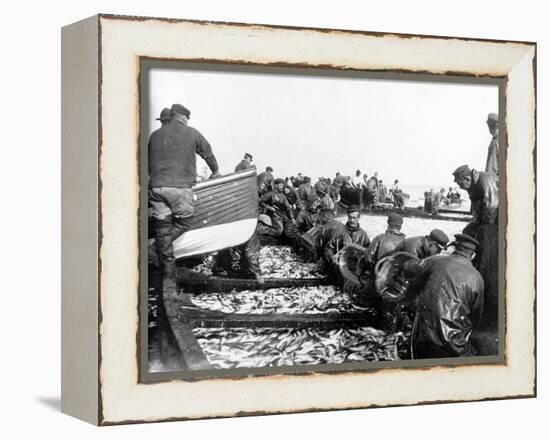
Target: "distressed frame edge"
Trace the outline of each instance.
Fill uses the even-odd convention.
[[[536,271],[533,278],[534,302],[535,311],[534,318],[535,329],[534,336],[535,341],[534,352],[535,369],[534,374],[534,384],[532,394],[522,394],[490,398],[455,400],[428,401],[424,402],[389,405],[371,405],[345,408],[345,409],[362,408],[403,406],[459,402],[464,402],[507,399],[514,398],[523,398],[536,397],[536,285]],[[106,421],[101,414],[100,421],[100,425],[112,425],[130,423],[157,422],[176,420],[188,420],[210,418],[219,418],[239,416],[296,413],[318,411],[328,411],[339,410],[340,408],[313,408],[300,410],[266,412],[262,411],[254,412],[242,412],[232,415],[219,415],[208,417],[178,417],[155,420],[140,420]],[[533,69],[535,96],[533,115],[535,128],[534,133],[534,141],[533,148],[530,152],[534,157],[534,177],[535,184],[534,188],[535,210],[536,208],[536,43],[526,42],[518,42],[522,44],[535,47],[535,53],[533,59]],[[506,43],[508,41],[464,38],[458,40]],[[101,22],[101,18],[133,20],[131,18],[124,18],[124,16],[116,16],[101,14],[99,22]],[[197,22],[193,20],[185,20],[157,19],[169,22],[173,21],[180,22]],[[445,37],[433,37],[421,35],[416,35],[413,37],[426,38],[447,38]],[[200,22],[210,24],[227,24],[231,25],[236,23]],[[536,239],[536,218],[535,216],[534,231],[533,239]],[[314,28],[291,28],[297,30],[303,29],[308,30],[318,30]],[[395,35],[400,36],[400,34],[382,33],[378,35]],[[536,240],[535,242],[535,272],[536,270]],[[318,29],[322,32],[331,31],[328,29]],[[266,25],[268,27],[273,27],[278,28],[278,26]],[[144,17],[142,21],[152,19]],[[365,34],[373,34],[368,32],[359,32]],[[245,26],[259,26],[251,24]],[[288,28],[282,26],[279,28]],[[454,39],[454,37],[448,37]]]
[[[99,218],[97,208],[99,197],[97,182],[99,172],[97,159],[99,132],[98,82],[99,68],[99,37],[99,16],[93,16],[62,28],[61,37],[62,55],[61,59],[62,79],[62,139],[61,143],[62,175],[62,314],[61,337],[62,342],[61,359],[61,412],[96,425],[100,424],[99,365],[99,340],[97,316],[100,311],[99,302],[99,279],[96,265],[99,257],[98,238]],[[89,87],[82,88],[83,77]]]

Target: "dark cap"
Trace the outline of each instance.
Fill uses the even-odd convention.
[[[253,158],[253,156],[251,154],[247,153],[245,153],[244,157],[246,158],[248,157],[251,161]]]
[[[463,178],[468,176],[471,174],[471,170],[468,165],[463,165],[459,167],[453,172],[453,174],[455,177],[456,178]]]
[[[389,225],[393,225],[400,226],[403,224],[403,217],[397,213],[391,212],[388,216],[387,222]]]
[[[164,108],[160,113],[160,117],[155,119],[162,122],[168,121],[171,119],[171,115],[170,117],[171,112],[169,108]]]
[[[348,207],[347,212],[348,214],[353,212],[357,212],[360,213],[360,207],[357,205],[353,204]]]
[[[449,240],[448,236],[442,231],[438,229],[433,229],[429,235],[429,238],[433,241],[439,245],[444,248],[446,248]]]
[[[465,234],[455,234],[455,239],[456,243],[460,245],[473,251],[477,251],[476,250],[480,243],[476,239],[469,235]]]
[[[173,104],[171,108],[171,113],[176,113],[184,115],[188,118],[190,118],[190,110],[189,110],[184,106],[180,104]]]
[[[496,113],[489,113],[487,119],[487,123],[498,123],[498,114]]]
[[[285,184],[285,183],[284,179],[280,178],[278,178],[274,180],[274,183],[275,185],[280,184]]]
[[[274,171],[272,167],[268,166],[266,168],[266,172],[272,172]]]
[[[312,181],[311,180],[310,177],[306,176],[304,178],[303,176],[303,181],[304,183],[308,183]]]

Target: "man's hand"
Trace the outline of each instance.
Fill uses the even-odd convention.
[[[210,176],[209,179],[211,179],[215,178],[220,177],[220,175],[219,171],[215,171],[217,172],[213,172]]]

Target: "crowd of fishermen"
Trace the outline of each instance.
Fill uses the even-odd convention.
[[[472,219],[453,242],[440,230],[432,230],[424,236],[407,238],[401,231],[404,218],[397,212],[390,212],[387,221],[387,230],[371,240],[360,224],[361,206],[353,205],[347,207],[347,220],[345,224],[336,219],[335,208],[344,187],[366,188],[374,200],[388,201],[389,193],[376,173],[368,179],[358,170],[352,179],[337,173],[333,179],[321,178],[313,185],[309,177],[300,175],[286,179],[275,178],[271,167],[257,175],[260,215],[257,229],[248,241],[236,247],[218,252],[213,271],[216,275],[262,278],[259,263],[260,235],[271,235],[284,240],[305,258],[318,259],[324,272],[336,281],[341,275],[339,259],[345,247],[354,246],[360,250],[357,265],[357,278],[368,287],[374,281],[376,264],[386,257],[404,252],[415,257],[400,268],[400,276],[414,286],[415,300],[410,305],[415,315],[413,332],[415,341],[414,357],[470,356],[477,353],[492,354],[493,346],[474,345],[473,331],[487,328],[496,335],[498,303],[498,115],[491,113],[487,122],[492,137],[485,171],[478,171],[466,165],[458,167],[453,173],[456,184],[470,195]],[[219,175],[218,164],[209,144],[201,133],[187,125],[191,112],[179,103],[161,112],[161,128],[152,133],[149,143],[149,201],[154,219],[156,248],[163,277],[163,291],[175,288],[175,265],[172,242],[188,229],[193,211],[192,185],[196,182],[196,153],[204,159],[212,172],[210,178]],[[391,190],[391,199],[397,208],[402,207],[402,193],[396,180]],[[252,167],[252,155],[247,153],[234,170],[241,171]],[[441,254],[451,244],[454,251]]]

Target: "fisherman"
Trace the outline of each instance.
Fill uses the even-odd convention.
[[[294,210],[296,206],[298,196],[297,195],[296,189],[292,186],[290,182],[286,182],[284,188],[284,194],[289,202],[293,209]]]
[[[485,172],[494,174],[498,176],[499,172],[499,147],[498,140],[499,128],[498,113],[489,113],[487,120],[487,124],[489,131],[492,136],[488,149],[487,159],[486,163]]]
[[[392,187],[391,191],[394,204],[394,206],[400,209],[402,209],[404,204],[403,195],[402,191],[399,186],[399,182],[396,178]]]
[[[395,249],[395,252],[407,252],[421,259],[423,259],[435,255],[440,254],[442,250],[446,249],[449,240],[447,235],[442,231],[438,229],[433,229],[428,236],[417,236],[404,239]]]
[[[267,166],[264,172],[258,174],[257,179],[259,195],[261,196],[269,192],[274,190],[273,181],[274,177],[273,176],[273,169],[271,166]]]
[[[327,222],[322,231],[320,241],[322,249],[324,271],[329,275],[334,276],[338,273],[336,255],[341,249],[350,244],[358,245],[366,249],[370,245],[370,240],[365,230],[360,227],[360,208],[356,205],[350,205],[347,211],[348,222],[343,225],[336,219]]]
[[[255,165],[252,164],[253,157],[250,153],[245,153],[244,157],[235,168],[235,172],[237,172],[255,168]]]
[[[333,181],[335,185],[336,185],[340,188],[343,186],[345,181],[344,176],[342,176],[340,172],[337,172]]]
[[[216,256],[212,270],[214,275],[218,275],[233,276],[241,278],[254,278],[261,281],[263,280],[259,262],[259,258],[261,246],[257,230],[255,230],[251,238],[241,245],[219,251]]]
[[[360,188],[364,186],[365,184],[361,171],[358,169],[355,174],[352,178],[351,183],[354,188]]]
[[[171,118],[170,113],[171,113],[169,108],[165,108],[161,111],[160,115],[156,120],[161,122],[161,126],[163,126],[167,124],[170,120]]]
[[[288,223],[295,225],[295,222],[292,208],[284,194],[284,180],[279,178],[274,180],[275,189],[263,195],[260,200],[260,204],[267,212],[271,219],[272,227],[272,235],[277,236],[281,236],[286,228]]]
[[[151,134],[148,145],[149,202],[155,226],[155,241],[156,251],[162,275],[162,292],[157,296],[158,316],[158,330],[154,339],[159,339],[162,346],[171,336],[165,313],[163,297],[176,290],[176,271],[173,241],[190,228],[190,221],[194,211],[192,185],[197,181],[196,153],[204,159],[212,172],[211,177],[219,176],[218,163],[207,140],[198,130],[188,125],[190,111],[181,104],[173,104],[170,110],[170,121],[165,124]]]
[[[387,189],[383,182],[383,180],[379,180],[378,191],[378,199],[379,203],[386,203],[387,201]]]
[[[194,211],[192,186],[196,181],[196,154],[200,155],[206,162],[212,172],[211,177],[219,176],[218,165],[209,143],[199,131],[187,125],[191,112],[181,104],[174,104],[171,108],[171,121],[152,133],[149,142],[149,197],[155,221],[155,234],[157,253],[159,257],[163,273],[163,282],[168,286],[175,287],[175,263],[172,242],[187,230]]]
[[[498,177],[492,173],[476,171],[475,169],[470,169],[466,164],[454,170],[453,176],[460,188],[468,192],[471,204],[472,219],[464,229],[463,233],[472,236],[478,240],[480,245],[474,264],[482,275],[485,283],[485,307],[483,320],[488,329],[495,330],[498,326],[498,212],[499,200]]]
[[[362,279],[372,279],[376,262],[382,258],[394,252],[397,246],[405,239],[405,235],[400,232],[403,222],[403,217],[397,213],[391,212],[388,216],[387,222],[388,226],[386,232],[375,237],[366,250],[358,265],[358,276]]]
[[[306,232],[316,224],[320,199],[316,191],[311,185],[311,180],[308,176],[303,177],[304,183],[298,188],[297,193],[298,198],[297,203],[298,213],[296,219],[296,223],[301,233]]]
[[[437,255],[421,260],[410,261],[404,264],[404,274],[420,287],[417,302],[417,310],[412,335],[413,359],[430,358],[475,356],[478,352],[472,343],[472,334],[478,326],[482,315],[484,298],[484,282],[480,273],[476,270],[471,261],[479,245],[478,241],[469,235],[457,234],[455,238],[455,251],[450,255]]]

